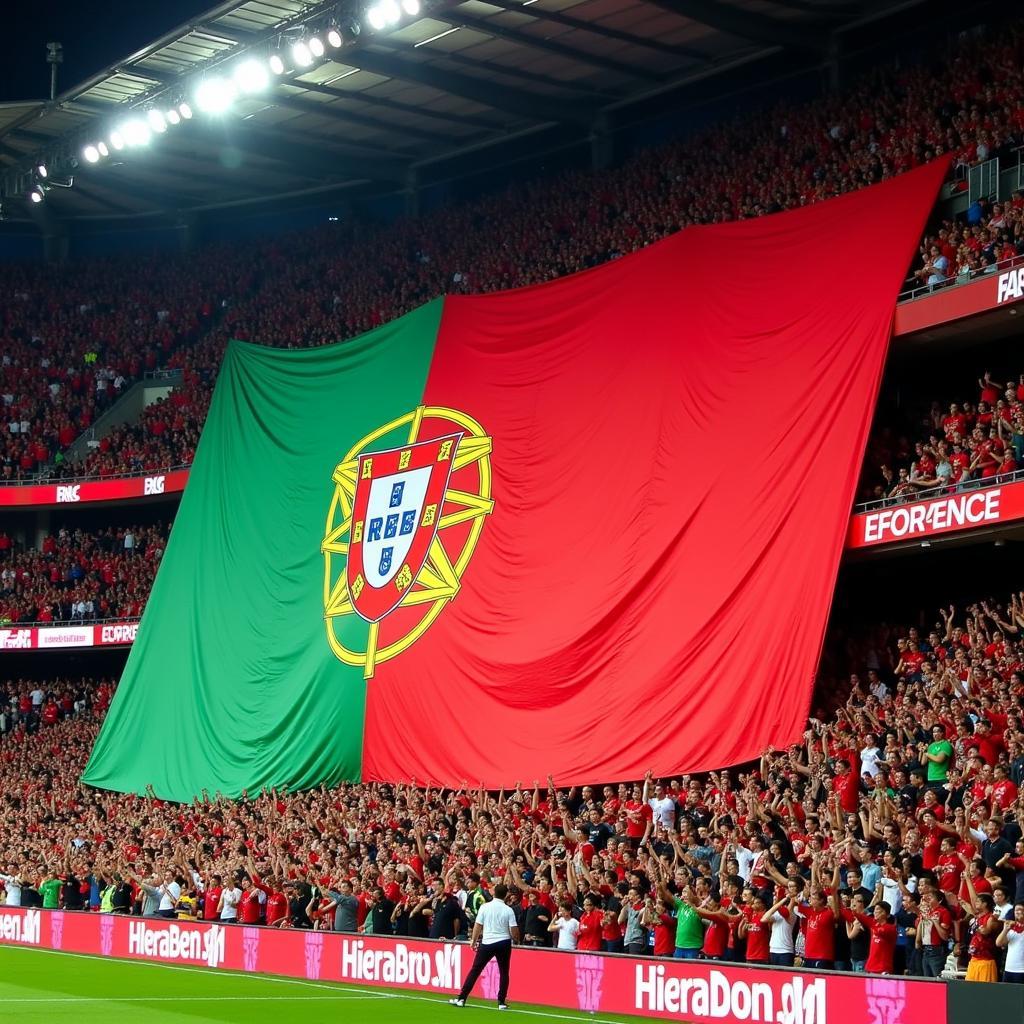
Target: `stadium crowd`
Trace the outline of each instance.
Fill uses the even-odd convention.
[[[93,532],[63,528],[42,538],[38,547],[22,549],[0,527],[0,624],[31,623],[82,623],[112,618],[140,617],[167,542],[169,525],[110,527]]]
[[[137,423],[119,426],[97,441],[91,443],[91,449],[86,458],[68,469],[76,475],[105,477],[152,472],[191,465],[205,418],[211,391],[206,388],[196,389],[186,376],[185,383],[174,389],[166,401],[162,400],[147,407]]]
[[[802,742],[741,771],[572,789],[549,777],[501,792],[367,783],[301,793],[273,790],[232,799],[204,792],[190,805],[92,790],[77,783],[116,685],[111,680],[12,680],[0,686],[0,882],[6,904],[449,938],[463,934],[498,881],[510,886],[525,941],[536,945],[932,976],[966,971],[971,979],[1024,981],[1024,708],[1024,592],[1007,601],[942,612],[933,630],[908,629],[888,647],[858,652],[862,668],[809,724]],[[940,63],[871,74],[842,95],[728,122],[683,142],[642,152],[619,168],[518,184],[504,193],[377,229],[353,221],[237,249],[209,247],[182,259],[112,260],[65,268],[13,267],[0,292],[0,481],[26,479],[41,471],[77,475],[154,471],[191,462],[225,342],[230,337],[289,347],[323,344],[369,330],[445,291],[483,291],[535,283],[608,261],[686,226],[757,216],[822,200],[950,153],[957,183],[965,169],[1024,142],[1024,31],[1019,23],[963,43]],[[140,614],[168,533],[157,526],[60,532],[28,551],[0,542],[0,621],[69,621]],[[929,441],[879,451],[872,463],[891,467],[876,496],[891,498],[1000,478],[1024,458],[1024,386],[984,376],[980,399],[933,411]],[[973,204],[962,221],[944,223],[925,238],[912,281],[934,288],[1024,254],[1024,199],[1017,193],[1008,204]],[[186,383],[71,467],[62,454],[129,385],[161,366],[182,369]]]
[[[158,256],[94,260],[63,266],[5,264],[0,300],[0,482],[31,478],[49,466],[56,475],[64,471],[64,453],[134,381],[165,364],[176,347],[196,341],[214,309],[203,293],[224,289],[227,275],[221,251],[214,247],[195,257],[192,266]]]
[[[1024,465],[1024,374],[1000,383],[986,370],[977,380],[977,397],[943,404],[935,400],[920,419],[918,441],[887,428],[874,435],[869,442],[865,460],[866,483],[862,488],[862,499],[873,501],[905,501],[1010,481]]]
[[[758,216],[811,203],[875,182],[940,155],[951,156],[953,183],[962,186],[967,169],[993,156],[1013,158],[1024,137],[1024,29],[1020,21],[961,38],[958,48],[919,64],[874,71],[843,92],[803,104],[786,103],[724,122],[683,141],[641,151],[621,166],[601,171],[578,171],[516,184],[502,193],[380,227],[350,221],[242,247],[209,246],[183,257],[109,259],[61,268],[23,266],[10,271],[0,292],[0,389],[8,426],[0,442],[0,481],[26,479],[44,471],[58,476],[158,471],[189,463],[226,341],[230,336],[288,348],[323,344],[361,334],[444,292],[478,292],[532,284],[609,261],[687,226]],[[1024,252],[1023,198],[1018,191],[1008,204],[973,203],[959,221],[947,220],[925,238],[911,283],[934,286],[985,271]],[[181,367],[188,376],[170,418],[155,414],[72,467],[63,456],[69,445],[126,386],[156,367]]]
[[[992,273],[1016,264],[1024,251],[1024,190],[1016,189],[1007,203],[991,203],[984,197],[978,197],[968,208],[962,222],[945,220],[936,233],[926,236],[921,246],[920,257],[921,266],[914,271],[915,284],[933,289],[952,282],[963,283],[984,274]]]
[[[271,789],[232,800],[204,792],[190,805],[87,789],[77,782],[114,689],[112,684],[8,682],[0,748],[0,791],[6,828],[0,836],[0,862],[6,902],[16,904],[416,936],[457,937],[500,881],[511,887],[525,942],[537,945],[916,975],[964,974],[970,979],[1024,981],[1024,709],[1024,593],[1002,604],[982,602],[961,614],[944,608],[932,630],[904,629],[889,646],[857,650],[865,674],[851,676],[839,705],[810,719],[802,741],[786,750],[766,749],[758,765],[696,777],[566,788],[550,777],[505,791],[421,789],[413,778],[399,785],[355,784],[299,793]]]

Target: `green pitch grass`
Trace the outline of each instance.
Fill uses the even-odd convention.
[[[637,1018],[613,1017],[511,1003],[510,1011],[500,1013],[494,1004],[472,999],[465,1008],[451,1007],[445,997],[424,994],[138,961],[130,961],[0,945],[0,1004],[4,1020],[16,1024],[195,1024],[206,1021],[230,1024],[328,1024],[362,1024],[458,1024],[493,1021],[496,1015],[523,1022],[572,1021],[590,1024],[636,1024]]]

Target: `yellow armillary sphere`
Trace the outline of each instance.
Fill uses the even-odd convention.
[[[461,411],[435,406],[422,406],[378,428],[354,445],[331,474],[334,487],[321,548],[324,558],[324,617],[328,642],[336,657],[345,664],[363,667],[365,679],[373,676],[376,665],[400,654],[421,637],[460,590],[461,582],[493,506],[491,462],[492,440],[476,420]],[[338,634],[348,616],[355,616],[369,623],[365,650],[350,649]],[[376,446],[407,428],[407,438],[401,445],[383,450]]]

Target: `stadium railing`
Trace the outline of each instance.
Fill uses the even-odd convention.
[[[916,490],[912,493],[872,500],[859,503],[854,506],[854,514],[874,511],[879,509],[968,493],[985,488],[1010,484],[1024,480],[1024,469],[1019,469],[1011,473],[1003,473],[991,478],[973,479],[963,483],[933,486]]]
[[[1001,273],[1018,266],[1024,264],[1024,256],[1019,255],[1014,257],[1002,260],[983,269],[965,276],[954,276],[939,284],[929,285],[916,285],[901,292],[898,298],[898,302],[903,303],[929,297],[937,292],[961,287],[986,277]]]

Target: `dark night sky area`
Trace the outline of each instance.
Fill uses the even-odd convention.
[[[59,71],[58,89],[60,93],[146,45],[161,35],[214,6],[217,0],[97,0],[56,0],[47,4],[23,2],[4,10],[2,44],[0,52],[0,102],[48,98],[50,68],[46,62],[46,43],[52,40],[62,42],[64,50],[64,62]]]

